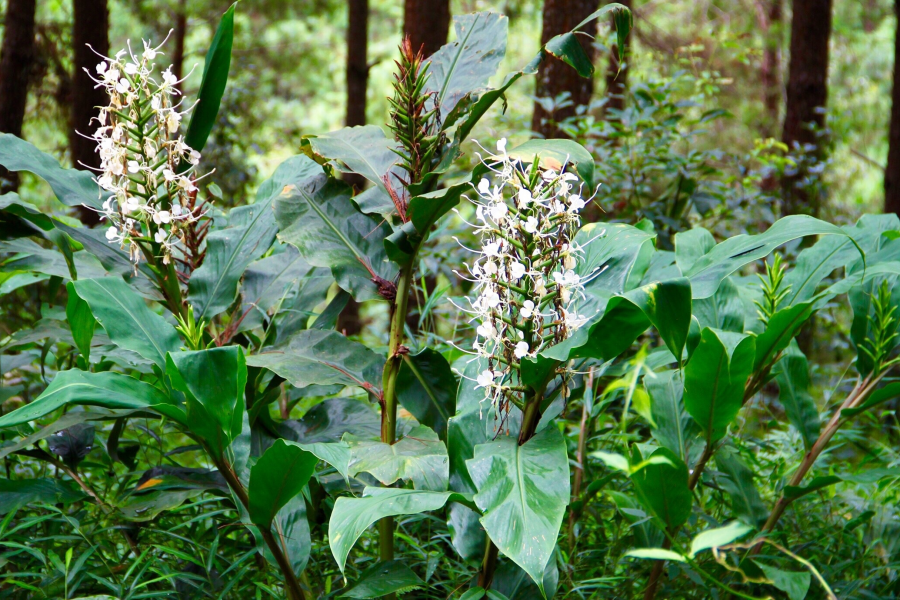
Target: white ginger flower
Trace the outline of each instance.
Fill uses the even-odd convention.
[[[515,345],[514,352],[514,356],[520,359],[528,355],[529,351],[529,344],[524,341],[520,341]]]

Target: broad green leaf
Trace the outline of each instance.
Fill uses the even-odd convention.
[[[205,490],[200,488],[169,490],[152,491],[146,494],[134,495],[122,498],[116,507],[125,519],[138,522],[151,521],[162,513],[180,507],[187,501],[203,494]]]
[[[815,477],[805,486],[785,486],[783,493],[785,498],[791,500],[795,500],[829,486],[839,483],[842,479],[837,476],[829,475],[831,476],[823,476]]]
[[[206,255],[202,265],[191,276],[189,284],[189,297],[197,319],[204,318],[210,319],[228,308],[235,300],[240,279],[249,265],[268,251],[278,231],[272,206],[275,201],[301,189],[306,189],[319,183],[323,176],[321,167],[306,156],[299,155],[291,158],[279,165],[272,177],[261,185],[254,203],[233,209],[229,214],[228,224],[225,228],[212,231],[206,238]]]
[[[447,490],[449,474],[449,461],[445,445],[431,429],[420,424],[398,441],[392,444],[375,441],[359,439],[354,436],[345,436],[344,440],[350,446],[351,454],[349,466],[350,475],[354,476],[361,472],[368,472],[386,486],[390,485],[401,479],[412,481],[416,490],[443,491]]]
[[[495,572],[491,587],[485,594],[486,600],[535,600],[542,597],[555,598],[559,582],[559,570],[557,564],[558,557],[554,555],[548,563],[543,574],[543,592],[527,573],[514,563],[506,560],[500,562]]]
[[[61,416],[45,426],[17,441],[8,440],[0,449],[0,458],[4,458],[9,455],[29,447],[40,441],[74,425],[95,421],[113,420],[122,418],[139,412],[146,416],[148,413],[144,411],[128,410],[110,410],[94,407],[91,411],[81,410],[70,410]]]
[[[668,463],[649,464],[631,475],[637,496],[643,506],[658,519],[663,527],[673,530],[686,522],[691,512],[691,492],[688,486],[688,469],[684,462],[673,452],[666,448],[657,448],[649,458],[660,457],[668,458]],[[634,445],[631,460],[634,465],[645,462],[638,448]]]
[[[425,587],[425,582],[415,574],[403,560],[393,560],[374,564],[361,573],[357,580],[342,590],[339,596],[341,598],[348,598],[365,599],[378,598],[392,594],[404,594]]]
[[[810,247],[803,250],[798,255],[795,266],[785,276],[783,285],[785,290],[790,285],[790,290],[785,299],[785,305],[791,305],[809,300],[814,297],[818,285],[836,269],[847,265],[860,256],[859,251],[850,238],[837,236],[827,236],[822,238]]]
[[[269,369],[290,382],[296,389],[314,385],[333,385],[358,386],[375,395],[380,387],[384,358],[358,342],[354,342],[334,331],[313,329],[301,331],[292,336],[287,344],[247,357],[247,365]]]
[[[68,289],[78,295],[89,307],[94,317],[104,329],[113,343],[122,348],[133,351],[164,369],[166,352],[177,351],[181,346],[181,342],[174,328],[159,315],[151,310],[142,298],[137,295],[125,281],[113,276],[101,279],[81,280],[70,283]]]
[[[2,271],[8,272],[15,271],[29,271],[59,277],[67,280],[79,278],[85,279],[98,278],[104,278],[107,274],[97,259],[85,252],[78,252],[69,257],[57,250],[42,247],[30,239],[21,238],[0,243],[0,252],[13,254],[2,261]]]
[[[743,403],[745,385],[752,370],[755,351],[755,339],[751,336],[705,328],[702,332],[700,342],[684,370],[684,403],[687,411],[703,430],[709,444],[722,439],[728,427],[737,415]]]
[[[169,401],[168,397],[156,388],[148,384],[126,375],[112,372],[93,373],[76,370],[71,370],[58,373],[46,390],[34,401],[12,412],[0,417],[0,429],[23,424],[42,417],[59,408],[68,405],[86,405],[114,409],[151,409],[181,422],[185,421],[183,411]]]
[[[16,237],[33,235],[36,231],[48,231],[54,229],[56,225],[54,220],[32,204],[22,200],[18,194],[13,191],[0,195],[0,210],[5,216],[2,225],[3,239],[12,239]]]
[[[659,548],[642,548],[638,549],[633,549],[626,552],[625,555],[631,557],[645,559],[670,561],[681,562],[687,562],[684,556],[676,552]]]
[[[466,463],[478,491],[473,500],[484,513],[481,521],[491,539],[501,552],[522,568],[543,591],[543,574],[555,546],[558,533],[570,496],[567,453],[564,439],[557,428],[551,426],[542,430],[520,447],[514,436],[504,437],[475,447],[475,457]]]
[[[809,369],[806,357],[798,347],[796,342],[792,342],[777,365],[776,378],[779,388],[779,400],[784,407],[789,421],[799,432],[808,451],[819,437],[820,425],[818,409],[809,391]]]
[[[577,173],[586,186],[583,191],[587,197],[592,194],[595,186],[594,175],[594,158],[582,145],[574,141],[566,139],[532,139],[508,151],[509,156],[527,163],[532,162],[536,156],[540,159],[541,166],[551,169],[558,170],[564,165],[574,165]]]
[[[70,504],[85,498],[85,493],[64,482],[51,478],[17,479],[0,478],[0,515],[5,515],[22,507],[36,503],[59,504]]]
[[[804,600],[808,593],[811,582],[811,574],[807,571],[794,572],[781,570],[775,567],[759,562],[754,562],[772,583],[772,585],[786,594],[790,600]]]
[[[808,301],[799,303],[777,311],[770,319],[764,331],[756,337],[756,354],[753,369],[758,372],[767,365],[781,352],[787,348],[802,326],[812,315],[815,311],[815,306],[813,302]]]
[[[278,424],[278,431],[281,436],[302,444],[339,442],[346,432],[356,436],[378,436],[380,432],[380,419],[367,402],[343,397],[334,397],[325,400],[312,408],[299,420],[285,420]]]
[[[362,214],[352,203],[349,186],[339,181],[329,180],[322,176],[306,186],[286,189],[275,203],[275,215],[280,230],[279,239],[296,247],[304,259],[313,266],[330,268],[337,283],[358,301],[380,298],[376,284],[372,280],[374,275],[392,281],[397,271],[387,260],[382,241],[391,233],[390,227],[381,219]]]
[[[316,456],[302,449],[298,444],[278,438],[263,454],[251,468],[249,488],[249,512],[252,523],[268,530],[279,511],[306,486],[314,471],[317,460]]]
[[[586,291],[596,291],[598,296],[609,296],[615,294],[621,294],[635,286],[630,283],[639,282],[643,275],[643,271],[649,264],[649,258],[655,250],[653,246],[655,235],[629,225],[615,223],[603,224],[591,223],[581,228],[576,236],[575,240],[584,250],[584,256],[575,269],[582,279],[592,278],[585,284]]]
[[[617,46],[618,56],[625,56],[625,52],[628,35],[633,26],[633,17],[630,9],[624,5],[619,3],[609,3],[594,12],[578,24],[575,28],[575,32],[591,21],[603,18],[611,13],[617,37]],[[582,77],[586,77],[591,76],[592,72],[586,74],[579,72]],[[559,57],[571,65],[573,63],[563,57]]]
[[[507,42],[508,18],[495,13],[482,12],[455,16],[453,22],[456,40],[445,45],[430,57],[430,62],[425,90],[436,94],[436,99],[441,115],[449,115],[459,101],[469,94],[478,92],[487,87],[489,80],[496,72],[505,55]]]
[[[451,492],[438,492],[393,488],[379,488],[367,487],[361,498],[340,497],[336,500],[329,524],[328,538],[333,555],[343,573],[347,556],[352,547],[369,526],[384,517],[422,513],[441,509],[449,500],[460,501],[467,501],[464,496]]]
[[[434,430],[442,440],[447,440],[447,423],[456,410],[456,396],[457,382],[445,358],[437,351],[427,348],[414,355],[404,354],[396,384],[396,392],[400,404],[414,416],[416,420]]]
[[[86,365],[90,357],[90,348],[94,333],[96,321],[88,304],[74,291],[72,282],[67,283],[68,297],[66,308],[66,317],[74,340],[79,351],[83,357]]]
[[[842,417],[851,417],[868,410],[880,404],[897,397],[900,396],[900,382],[894,381],[875,391],[861,404],[857,407],[853,408],[848,408],[841,411]]]
[[[772,225],[766,232],[755,235],[738,235],[721,242],[704,255],[697,259],[684,274],[690,279],[694,299],[705,298],[713,295],[723,279],[744,266],[768,255],[782,244],[807,236],[832,234],[847,237],[846,233],[839,227],[805,215],[793,215],[781,219]]]
[[[591,452],[589,456],[600,460],[609,468],[620,471],[627,474],[630,474],[631,468],[627,458],[619,454],[602,451]]]
[[[235,3],[225,13],[221,19],[207,53],[196,107],[193,110],[191,119],[185,137],[185,144],[198,151],[202,151],[215,122],[228,79],[233,41]]]
[[[310,529],[307,514],[307,505],[303,494],[298,494],[286,503],[279,511],[275,519],[285,547],[287,556],[295,572],[302,573],[306,568],[312,547]],[[274,568],[277,564],[272,555],[271,562]],[[266,558],[269,559],[269,551]]]
[[[669,370],[657,373],[647,373],[644,377],[643,381],[651,400],[651,410],[656,427],[652,431],[653,436],[662,446],[671,450],[683,460],[687,462],[698,431],[697,425],[689,416],[685,408],[683,399],[684,387],[682,371]]]
[[[42,152],[28,142],[8,133],[1,133],[0,138],[0,165],[13,172],[26,171],[33,173],[47,182],[58,199],[67,206],[77,206],[84,205],[98,209],[102,206],[102,198],[97,185],[89,171],[63,168],[55,158]]]
[[[684,273],[690,270],[694,263],[713,249],[716,244],[715,239],[709,231],[702,227],[695,227],[684,231],[676,233],[674,237],[675,253],[675,258],[678,268]]]
[[[300,443],[299,446],[334,468],[349,484],[350,472],[351,448],[346,441],[328,443],[324,442],[306,443]]]
[[[222,454],[227,447],[241,432],[244,407],[244,389],[247,379],[247,370],[243,349],[239,346],[225,346],[200,351],[172,352],[168,354],[166,373],[170,376],[173,387],[185,393],[187,402],[187,420],[189,428],[206,442],[215,453]]]
[[[700,326],[740,333],[744,333],[744,307],[737,285],[729,277],[724,279],[714,295],[710,297],[692,301],[693,314],[698,320]]]
[[[609,490],[605,493],[612,499],[620,515],[629,525],[630,531],[634,536],[635,542],[642,546],[658,546],[662,544],[663,538],[663,532],[657,527],[650,525],[649,516],[637,499],[630,495]]]
[[[727,545],[742,537],[753,530],[754,528],[738,521],[734,521],[726,525],[721,527],[705,530],[694,537],[691,543],[690,557],[693,558],[701,551]]]
[[[760,495],[754,483],[754,473],[745,463],[740,456],[732,447],[724,446],[715,453],[716,467],[726,476],[715,481],[729,495],[734,513],[745,520],[758,526],[762,526],[768,516],[769,512]]]

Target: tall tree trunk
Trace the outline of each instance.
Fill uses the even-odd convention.
[[[368,0],[349,0],[347,38],[346,86],[347,96],[345,123],[347,127],[366,125],[367,86],[369,70],[367,58],[368,22]],[[362,331],[362,323],[359,312],[359,304],[351,297],[339,317],[337,329],[347,335],[356,335]],[[365,178],[357,174],[346,174],[342,177],[359,192],[366,183]]]
[[[779,111],[782,101],[780,78],[780,58],[782,31],[782,0],[756,0],[755,4],[757,21],[763,40],[763,49],[760,67],[760,78],[762,86],[765,117],[761,130],[764,136],[769,137],[773,136],[779,121]]]
[[[9,133],[21,137],[27,101],[28,83],[35,55],[35,22],[36,0],[8,0],[5,22],[3,43],[0,52],[0,132]],[[0,194],[18,189],[18,175],[0,167]]]
[[[413,48],[416,52],[421,46],[426,57],[432,55],[447,42],[451,18],[449,0],[404,0],[404,12],[403,35],[409,37]]]
[[[536,95],[539,101],[535,103],[531,129],[544,138],[565,137],[558,127],[560,121],[575,114],[577,106],[589,104],[594,88],[593,79],[580,77],[576,71],[561,61],[552,58],[541,63],[537,78]],[[546,44],[553,36],[570,31],[590,14],[598,9],[599,0],[544,0],[541,45]],[[571,102],[569,106],[548,111],[540,104],[540,99],[551,99],[556,98],[565,92],[569,92]],[[591,38],[587,36],[579,36],[579,41],[588,56],[593,60],[595,53]],[[581,30],[590,36],[595,36],[597,28],[596,21],[592,21]]]
[[[173,33],[174,41],[174,50],[172,56],[172,71],[179,81],[184,77],[185,42],[187,31],[187,13],[186,0],[179,0],[175,15],[175,25]],[[178,84],[179,92],[183,93],[182,84]]]
[[[828,50],[832,17],[832,0],[793,0],[793,13],[791,27],[790,58],[786,108],[783,133],[783,141],[791,148],[811,144],[818,148],[818,154],[821,158],[821,140],[814,130],[821,130],[825,122],[823,110],[827,102]],[[784,179],[782,183],[784,194],[783,214],[819,214],[819,197],[811,197],[807,190],[801,189],[797,184],[807,173],[799,172]]]
[[[889,130],[889,149],[884,181],[885,199],[884,211],[900,214],[900,0],[895,0],[895,9],[898,19],[897,31],[895,35],[895,48],[891,114]]]
[[[631,38],[631,31],[629,31],[625,44],[625,57],[620,57],[616,45],[611,46],[606,78],[606,89],[607,99],[606,110],[610,115],[614,111],[622,111],[625,107],[625,94],[627,90],[628,60]],[[632,9],[632,0],[620,0],[620,3],[630,10]],[[622,65],[623,58],[627,61]],[[614,31],[615,25],[611,19]]]
[[[109,52],[107,0],[73,0],[74,15],[73,34],[74,66],[72,96],[72,105],[69,142],[73,166],[77,168],[98,168],[100,164],[99,156],[95,151],[96,144],[85,136],[91,137],[99,124],[95,118],[99,115],[98,107],[107,105],[109,100],[103,88],[97,88],[88,73],[96,75],[96,66],[102,59],[97,55],[108,56]],[[99,214],[81,206],[80,213],[83,222],[90,225],[99,224]]]

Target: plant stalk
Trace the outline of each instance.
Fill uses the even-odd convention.
[[[577,465],[574,472],[571,498],[573,503],[580,497],[586,461],[587,426],[589,418],[588,406],[587,402],[583,402],[576,453]],[[570,510],[568,526],[568,542],[570,554],[570,563],[574,563],[572,556],[576,540],[575,529],[578,517],[574,511]],[[588,389],[593,389],[593,370],[590,370],[588,378]]]

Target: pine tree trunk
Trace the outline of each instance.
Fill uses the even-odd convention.
[[[99,125],[95,118],[99,115],[98,107],[107,105],[109,100],[103,88],[96,88],[94,82],[88,74],[96,75],[96,65],[102,60],[98,55],[109,56],[107,0],[73,0],[74,15],[73,34],[74,66],[72,94],[72,104],[69,143],[73,166],[77,168],[98,168],[100,164],[99,156],[95,151],[96,144],[85,136],[90,137]],[[96,212],[82,207],[79,212],[83,222],[90,225],[99,224],[99,216]]]
[[[626,64],[620,67],[622,58],[618,54],[618,49],[616,45],[611,46],[606,78],[606,89],[607,99],[606,109],[609,114],[614,114],[614,111],[622,111],[625,107],[625,94],[627,90],[627,80],[628,70],[627,66],[631,37],[631,33],[629,30],[625,45],[625,54]],[[632,0],[620,0],[621,4],[632,10]],[[610,19],[614,29],[614,22]]]
[[[822,129],[825,123],[823,110],[827,103],[828,48],[832,21],[832,0],[793,0],[793,13],[791,27],[790,58],[783,140],[790,148],[811,144],[821,149],[820,139],[812,129]],[[810,197],[809,193],[795,185],[804,176],[804,172],[784,178],[782,183],[784,194],[783,214],[808,214],[817,215],[819,211],[819,197]]]
[[[549,111],[545,110],[539,101],[535,103],[531,129],[537,134],[546,138],[565,137],[558,127],[559,122],[576,114],[576,107],[590,103],[594,88],[593,79],[580,77],[574,69],[557,59],[551,58],[542,62],[537,76],[536,95],[538,99],[554,99],[565,92],[569,92],[571,105]],[[545,44],[556,35],[570,31],[590,14],[598,9],[599,0],[544,0],[541,45]],[[579,36],[579,41],[588,56],[593,60],[596,54],[591,39],[587,36]],[[590,36],[594,36],[598,27],[595,20],[581,29]]]
[[[884,181],[885,199],[884,211],[900,214],[900,75],[900,24],[900,0],[895,0],[895,7],[898,17],[898,27],[895,36],[894,75],[892,94],[892,105],[889,132],[889,149]]]
[[[760,66],[760,80],[762,85],[765,120],[761,127],[763,135],[767,137],[773,136],[779,121],[779,112],[782,101],[782,97],[780,81],[780,59],[782,31],[782,0],[756,0],[757,23],[761,32],[764,44]]]
[[[2,49],[0,53],[0,132],[9,133],[21,137],[27,101],[28,83],[35,56],[35,20],[36,0],[8,0],[5,22]],[[18,175],[0,167],[0,194],[18,189]]]
[[[404,0],[404,15],[403,32],[404,36],[409,36],[413,49],[417,51],[421,46],[426,57],[432,55],[447,42],[451,18],[449,0]]]

